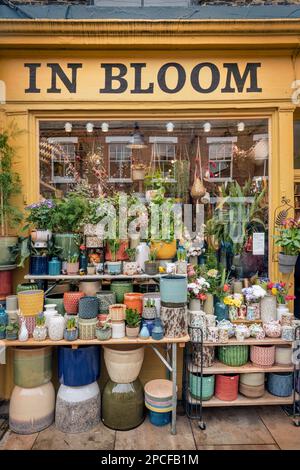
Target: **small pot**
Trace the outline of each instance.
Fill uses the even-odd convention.
[[[279,253],[278,259],[279,265],[279,271],[282,273],[292,273],[295,267],[295,265],[297,261],[298,255],[286,255],[282,253]]]
[[[127,324],[126,327],[126,336],[129,337],[135,338],[138,337],[140,329],[140,327],[139,326],[135,327],[129,327]]]
[[[145,274],[150,275],[156,275],[158,272],[158,262],[156,261],[146,261],[145,264]]]
[[[122,262],[120,261],[112,262],[114,261],[108,261],[106,262],[107,270],[108,274],[113,275],[117,275],[121,274],[122,268]]]
[[[32,230],[31,233],[31,239],[34,244],[34,247],[37,248],[42,248],[47,246],[47,242],[51,240],[52,236],[52,232],[49,230]]]
[[[44,326],[35,326],[34,330],[33,331],[33,339],[37,341],[42,341],[46,339],[47,335],[47,328],[44,324]]]
[[[76,328],[71,330],[65,329],[64,332],[64,339],[67,341],[74,341],[78,339],[78,329]]]
[[[143,309],[142,316],[144,319],[152,319],[156,318],[157,312],[157,310],[155,306],[153,307],[145,307],[144,305]]]
[[[123,321],[117,321],[119,322],[114,321],[116,322],[112,322],[112,338],[115,339],[119,339],[125,337],[125,322]]]
[[[145,169],[134,169],[133,167],[132,172],[132,180],[135,181],[141,181],[145,179],[145,175],[146,171]]]
[[[96,327],[96,335],[97,339],[101,341],[108,340],[112,337],[112,330],[111,328],[107,328],[103,329],[103,328]]]
[[[87,266],[87,274],[90,275],[95,275],[96,273],[96,267],[94,266]]]
[[[18,330],[7,331],[6,329],[6,339],[9,340],[17,340],[18,338]]]
[[[67,265],[67,274],[70,275],[74,275],[78,274],[79,270],[79,262],[71,263],[68,262]]]
[[[85,319],[89,319],[96,318],[98,314],[99,310],[99,301],[97,297],[91,296],[83,296],[79,301],[79,308],[78,312],[79,318]]]
[[[125,319],[125,317],[126,305],[122,304],[114,304],[109,306],[109,316],[111,320],[111,321],[116,322],[124,321]]]
[[[137,311],[140,315],[142,314],[143,306],[143,294],[139,293],[125,293],[124,296],[124,303],[127,307],[129,309],[137,310]]]
[[[138,273],[138,265],[136,261],[124,261],[123,264],[123,272],[124,274],[129,276],[134,275]]]

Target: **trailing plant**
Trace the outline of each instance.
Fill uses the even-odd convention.
[[[134,328],[139,326],[141,322],[141,319],[139,314],[137,310],[135,309],[126,309],[126,323],[128,327]]]
[[[13,170],[13,161],[16,154],[16,149],[10,145],[10,140],[15,138],[22,132],[18,130],[15,125],[10,129],[0,133],[0,213],[1,235],[6,237],[8,234],[9,228],[13,228],[19,225],[23,217],[22,212],[12,202],[12,197],[13,197],[21,192],[21,182],[19,174]]]

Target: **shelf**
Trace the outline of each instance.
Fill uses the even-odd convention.
[[[295,369],[293,365],[283,365],[275,364],[270,367],[260,367],[255,365],[250,362],[242,366],[229,366],[218,361],[214,361],[212,367],[203,368],[203,374],[206,375],[224,374],[237,373],[241,373],[270,372],[291,372]],[[200,369],[198,366],[194,366],[191,362],[188,367],[190,372],[198,372],[199,374]]]
[[[21,342],[17,340],[0,340],[0,346],[9,347],[31,347],[54,346],[70,346],[74,348],[85,345],[115,345],[142,344],[146,345],[153,344],[172,344],[177,343],[180,347],[184,347],[185,343],[189,342],[189,336],[188,335],[178,338],[169,338],[165,337],[161,340],[157,341],[151,338],[147,339],[137,338],[129,338],[113,339],[102,341],[96,339],[90,340],[77,340],[72,342],[64,340],[57,341],[53,341],[49,339],[42,341],[37,341],[31,338],[25,342]]]
[[[293,341],[285,341],[284,339],[280,338],[265,338],[261,340],[258,340],[254,338],[250,338],[246,339],[243,341],[239,341],[235,338],[231,338],[228,342],[229,343],[216,343],[205,341],[203,343],[204,346],[215,346],[213,347],[222,346],[244,345],[291,345]]]
[[[207,401],[203,401],[202,404],[203,407],[220,407],[243,406],[254,406],[277,405],[289,405],[293,404],[293,395],[286,397],[278,397],[270,394],[269,392],[265,391],[264,396],[257,398],[249,398],[239,394],[237,399],[233,401],[224,401],[217,399],[219,398],[214,397]],[[200,401],[192,397],[188,393],[188,402],[193,405],[200,405]]]
[[[76,275],[58,275],[54,276],[50,275],[26,275],[23,277],[27,280],[46,280],[50,281],[61,280],[76,280],[80,281],[85,280],[98,280],[105,279],[109,280],[132,279],[159,279],[167,274],[160,274],[152,275],[142,274],[134,275],[130,276],[122,274],[118,275],[99,274],[93,275],[82,275],[78,274]],[[174,277],[181,277],[186,275],[174,275]]]

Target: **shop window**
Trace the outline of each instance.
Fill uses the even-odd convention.
[[[159,169],[162,175],[167,178],[171,181],[175,182],[175,171],[176,149],[176,145],[179,140],[175,137],[161,137],[155,136],[149,138],[149,141],[152,145],[152,155],[154,162],[155,167]]]
[[[122,137],[114,136],[116,137],[107,137],[106,142],[108,145],[108,153],[109,165],[108,174],[110,182],[131,182],[131,155],[132,151],[127,146],[131,139]]]
[[[76,157],[75,144],[79,143],[78,142],[78,138],[74,137],[66,138],[53,138],[49,138],[48,142],[51,146],[51,170],[52,176],[51,183],[73,183],[75,180],[74,175],[72,171],[72,167],[74,166]]]
[[[233,171],[233,154],[234,142],[238,142],[236,137],[212,137],[207,139],[208,148],[209,154],[208,160],[209,176],[210,181],[217,181],[221,182],[232,181]]]

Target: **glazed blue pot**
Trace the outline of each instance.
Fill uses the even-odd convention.
[[[214,313],[217,318],[218,321],[227,320],[228,320],[229,316],[229,310],[228,306],[221,302],[217,299],[214,303]]]
[[[78,330],[77,328],[73,330],[69,330],[65,329],[64,332],[64,339],[67,341],[74,341],[78,339]]]
[[[184,276],[163,276],[160,280],[160,286],[161,302],[170,303],[187,303],[187,278]]]
[[[281,373],[269,373],[268,376],[267,387],[269,392],[273,395],[281,397],[287,397],[291,395],[293,391],[293,372],[283,372]]]
[[[60,275],[62,266],[61,261],[56,257],[54,257],[49,261],[48,266],[48,271],[49,275]]]
[[[69,386],[84,386],[97,381],[100,375],[100,362],[101,352],[99,346],[84,346],[77,349],[73,349],[67,346],[62,346],[58,348],[58,374],[60,383]]]
[[[171,412],[165,412],[161,413],[159,412],[155,412],[151,410],[147,410],[149,411],[149,419],[152,425],[157,426],[164,426],[170,423],[171,421]]]
[[[48,275],[48,257],[46,256],[32,255],[34,256],[30,256],[29,271],[30,275]]]
[[[96,318],[99,312],[99,300],[97,297],[91,296],[84,296],[86,297],[82,297],[79,301],[79,308],[78,312],[79,318],[86,319],[91,319]]]
[[[161,320],[158,318],[156,318],[154,322],[154,325],[151,332],[151,335],[154,340],[158,341],[164,338],[164,329],[162,325]]]
[[[154,327],[155,321],[154,319],[142,319],[141,329],[142,331],[143,326],[146,326],[149,332],[150,337],[152,335],[152,331]]]

